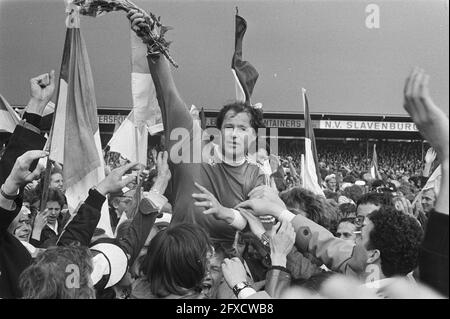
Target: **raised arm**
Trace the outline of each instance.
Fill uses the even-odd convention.
[[[168,151],[178,141],[171,141],[169,137],[173,129],[178,128],[185,128],[190,134],[193,129],[193,120],[184,102],[181,98],[175,85],[170,68],[169,63],[165,57],[161,54],[153,54],[147,56],[150,72],[155,86],[158,102],[161,110],[166,138],[166,147]],[[144,18],[144,14],[135,10],[131,10],[127,15],[131,22],[131,28],[139,35],[140,27],[147,26]]]
[[[407,79],[404,90],[404,107],[409,114],[423,136],[432,146],[436,150],[438,158],[441,162],[442,175],[440,191],[434,209],[430,214],[424,239],[419,258],[419,263],[420,279],[425,283],[447,296],[449,295],[449,280],[448,273],[449,265],[448,261],[449,253],[449,144],[449,120],[445,113],[438,107],[434,103],[430,97],[428,87],[429,77],[423,70],[415,68]]]

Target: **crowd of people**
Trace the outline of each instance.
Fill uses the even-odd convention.
[[[64,177],[57,163],[51,172],[48,188],[44,186],[44,167],[39,160],[48,158],[48,153],[42,150],[46,142],[40,126],[43,110],[54,94],[54,76],[43,75],[32,79],[31,98],[21,121],[10,138],[0,160],[0,297],[36,299],[54,298],[151,299],[166,298],[189,299],[306,298],[448,298],[448,214],[449,170],[448,118],[433,102],[428,93],[427,75],[420,69],[415,69],[405,83],[405,109],[437,155],[427,156],[424,170],[417,146],[394,147],[391,143],[379,149],[380,178],[372,178],[366,155],[323,142],[318,144],[321,178],[319,192],[306,188],[299,166],[298,153],[280,152],[280,157],[268,154],[265,148],[249,155],[247,142],[254,142],[257,129],[262,126],[262,112],[248,105],[238,102],[224,105],[217,118],[217,127],[222,133],[221,147],[202,163],[174,163],[168,154],[178,143],[168,138],[172,129],[181,127],[191,132],[197,124],[176,89],[167,60],[163,55],[153,53],[148,56],[150,71],[158,94],[165,130],[165,152],[150,151],[148,167],[131,162],[117,154],[105,152],[106,178],[90,189],[75,211],[69,211],[65,198]],[[440,162],[441,179],[438,187],[424,188],[412,178],[417,171],[426,181],[434,162]],[[107,201],[113,238],[98,226],[102,206]],[[133,31],[149,26],[142,13],[132,10],[128,14]]]

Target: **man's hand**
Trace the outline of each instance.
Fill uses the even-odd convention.
[[[10,174],[6,180],[3,187],[4,192],[8,194],[15,194],[20,187],[37,179],[39,179],[41,173],[44,171],[45,167],[39,163],[32,173],[29,169],[33,161],[48,156],[48,152],[39,150],[33,150],[25,153],[19,157],[18,157]]]
[[[261,239],[261,236],[265,233],[265,229],[260,219],[248,211],[242,208],[239,210],[241,214],[247,221],[251,231],[258,239]]]
[[[127,18],[130,20],[131,24],[131,29],[136,32],[137,35],[140,36],[143,29],[147,28],[151,29],[151,26],[147,23],[146,18],[143,12],[133,9],[131,9],[127,14]]]
[[[433,147],[438,154],[440,160],[448,159],[449,155],[449,121],[447,116],[440,108],[435,105],[430,96],[428,87],[429,77],[422,69],[415,68],[407,79],[404,88],[404,108],[409,114],[423,136]]]
[[[45,108],[51,99],[55,91],[55,72],[53,69],[50,73],[42,74],[34,78],[30,79],[30,93],[31,97],[30,101],[27,106],[26,112],[30,113],[34,113],[42,116]]]
[[[396,210],[402,212],[407,215],[413,216],[414,217],[413,207],[409,200],[406,197],[402,196],[397,196],[393,198],[393,200],[394,206]]]
[[[157,176],[154,185],[152,186],[152,190],[157,192],[163,195],[165,191],[171,178],[171,172],[168,165],[168,151],[160,152],[156,155],[156,151],[154,151],[153,155],[157,168]]]
[[[425,161],[426,163],[431,165],[433,163],[436,158],[436,153],[432,147],[430,148],[429,148],[425,156]]]
[[[205,209],[203,213],[206,214],[212,214],[216,219],[223,220],[230,224],[234,221],[234,215],[233,210],[222,206],[212,193],[207,190],[206,188],[195,182],[195,184],[203,193],[193,193],[192,197],[197,201],[193,204],[198,207],[204,207]]]
[[[222,264],[222,270],[225,280],[230,288],[232,289],[236,284],[247,281],[247,276],[245,268],[243,264],[239,258],[235,257],[231,259],[225,258]]]
[[[111,171],[111,173],[100,182],[97,186],[97,191],[105,196],[110,193],[119,191],[120,190],[133,180],[135,179],[135,176],[128,176],[123,178],[124,175],[128,170],[138,166],[140,163],[131,163],[117,168]]]
[[[291,251],[295,242],[296,235],[293,227],[290,222],[282,221],[281,226],[279,221],[272,229],[270,233],[270,243],[272,266],[281,266],[286,267],[287,256]]]
[[[266,197],[258,197],[250,199],[239,204],[234,208],[240,208],[249,209],[253,210],[255,216],[259,216],[270,215],[278,219],[283,210],[286,210],[286,206],[282,200],[278,198],[278,199],[277,199],[270,196]],[[271,189],[269,186],[267,189]]]

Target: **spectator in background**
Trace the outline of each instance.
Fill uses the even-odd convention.
[[[55,188],[59,190],[63,193],[64,193],[64,181],[62,173],[63,172],[59,169],[54,167],[51,172],[50,179],[49,187],[51,188]]]
[[[348,240],[354,242],[356,242],[357,235],[356,230],[357,232],[357,228],[355,224],[354,225],[355,218],[344,218],[339,221],[336,233],[336,237],[344,240]]]

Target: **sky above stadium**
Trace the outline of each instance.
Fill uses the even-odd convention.
[[[181,67],[173,72],[179,90],[187,104],[193,104],[211,110],[217,110],[225,103],[233,100],[235,95],[233,79],[230,68],[234,45],[234,23],[235,5],[239,6],[239,14],[246,19],[248,27],[243,46],[243,58],[254,64],[260,75],[253,93],[252,103],[261,102],[265,111],[285,113],[302,112],[301,87],[306,87],[311,113],[368,114],[405,115],[402,105],[404,80],[414,65],[419,65],[431,75],[431,92],[436,103],[449,114],[449,41],[448,2],[439,0],[367,1],[346,0],[332,1],[218,1],[137,1],[139,6],[162,17],[162,23],[175,27],[165,36],[172,41],[171,54]],[[28,81],[30,77],[55,69],[59,72],[65,33],[64,0],[0,0],[0,93],[13,105],[26,105],[29,97]],[[123,12],[117,12],[97,18],[82,17],[81,26],[88,50],[94,77],[98,108],[129,108],[131,104],[129,25]],[[376,4],[379,9],[379,28],[368,28],[366,9],[369,4]]]

